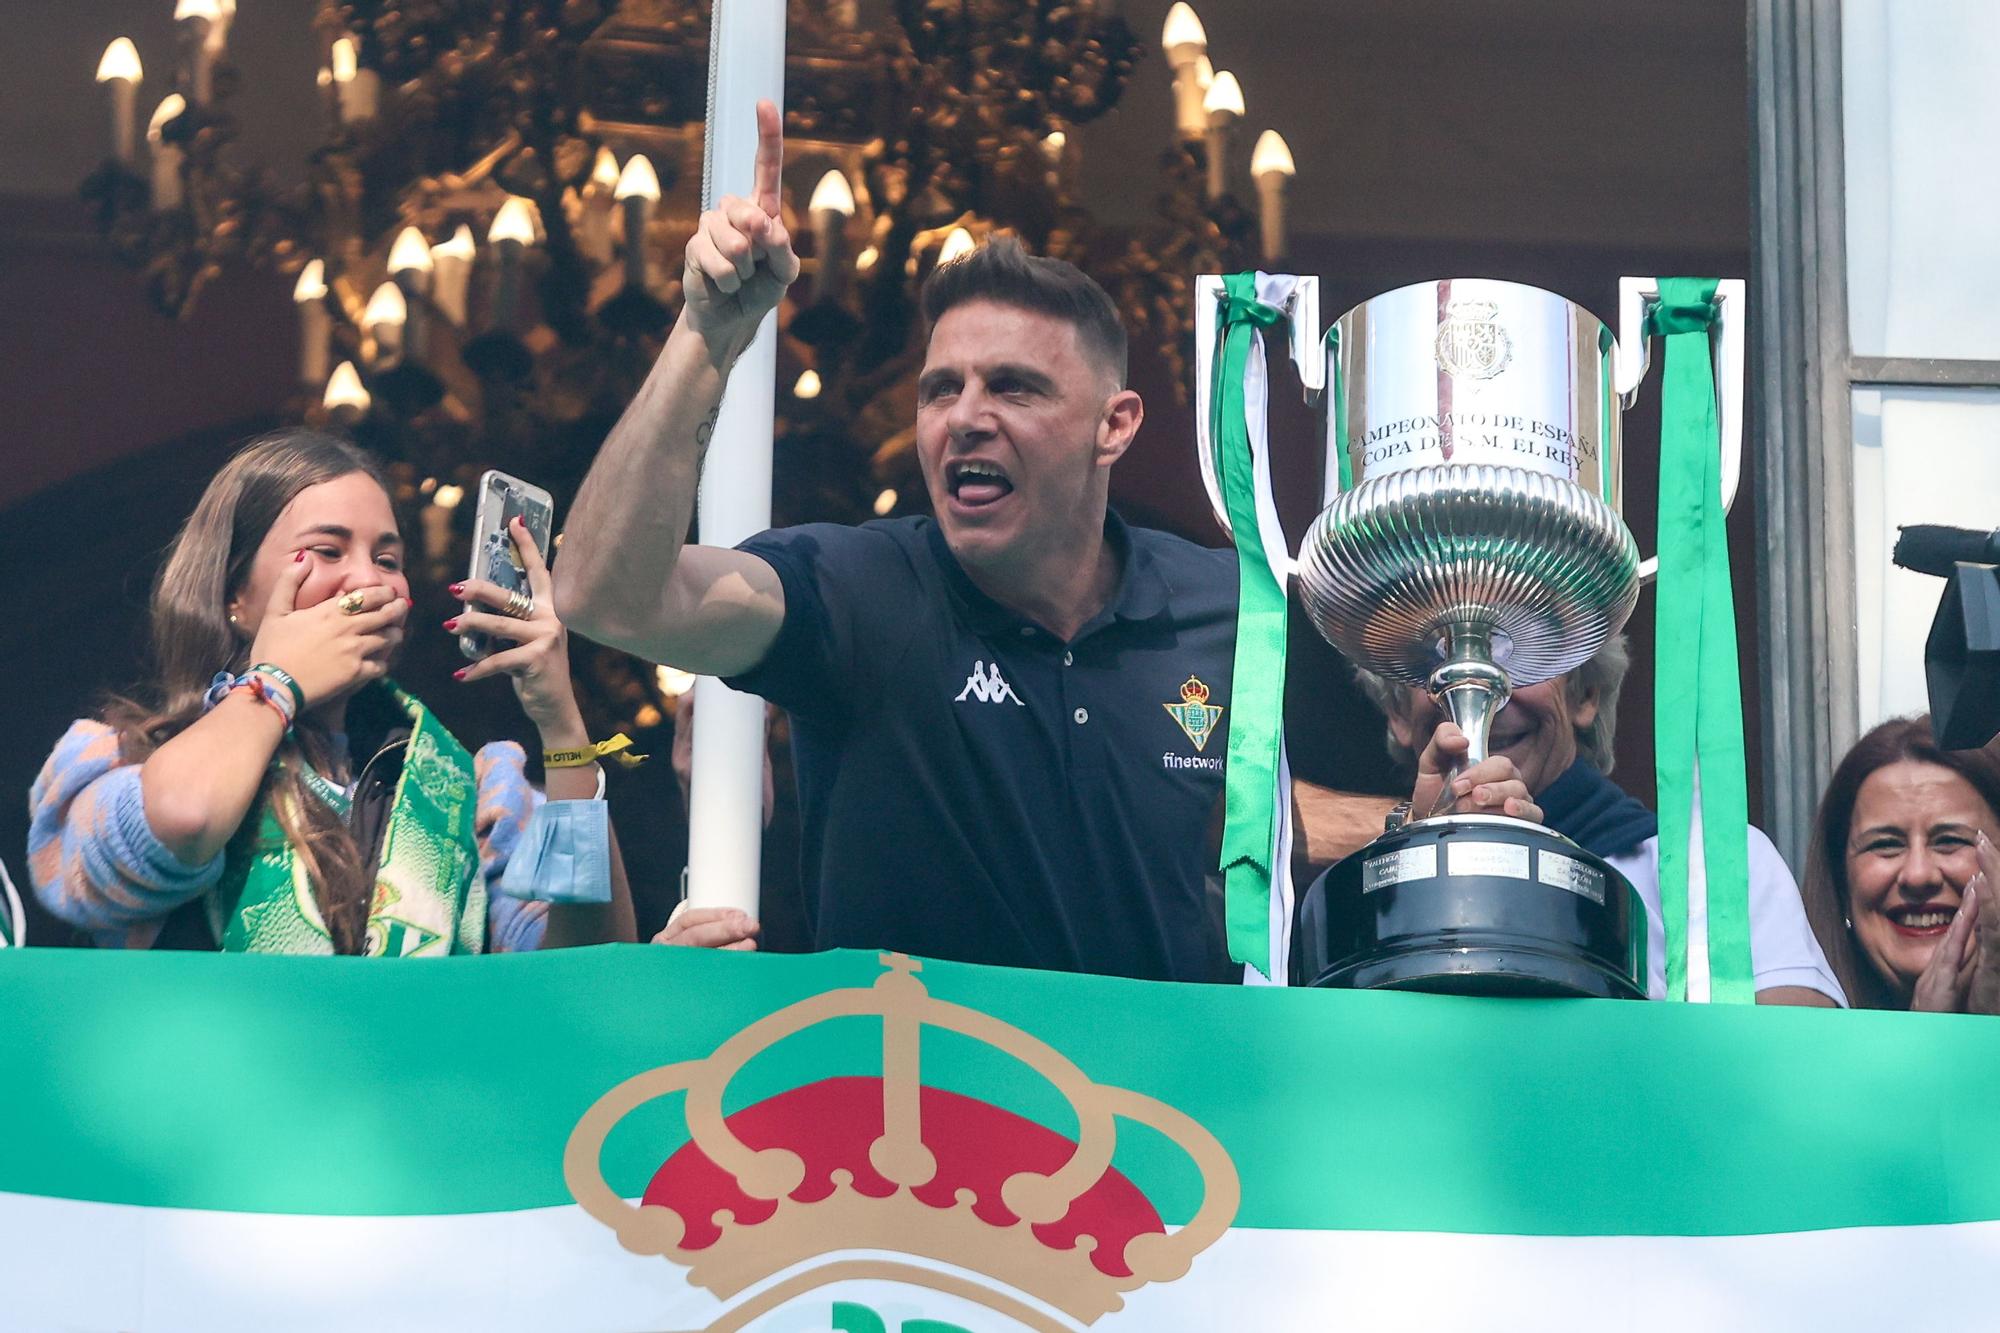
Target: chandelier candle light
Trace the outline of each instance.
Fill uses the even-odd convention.
[[[1250,171],[1258,192],[1260,212],[1261,245],[1263,257],[1267,262],[1276,260],[1286,252],[1285,193],[1297,169],[1285,139],[1274,130],[1267,129],[1260,136],[1253,151]]]
[[[182,201],[182,166],[184,155],[178,145],[165,140],[163,133],[164,126],[179,118],[187,109],[186,99],[181,93],[172,93],[163,99],[148,122],[147,137],[151,158],[152,201],[155,208],[161,210],[178,208]]]
[[[328,380],[323,399],[323,405],[332,424],[343,427],[351,426],[365,416],[372,406],[372,399],[362,382],[352,361],[342,361]]]
[[[136,161],[136,94],[143,77],[141,64],[136,48],[129,38],[120,36],[107,46],[97,70],[96,81],[109,87],[112,144],[114,159],[129,167]]]
[[[396,364],[402,359],[405,329],[408,319],[408,306],[404,294],[394,281],[379,284],[366,306],[361,322],[365,337],[374,345],[372,365],[379,370]]]
[[[476,246],[469,226],[460,223],[449,240],[431,247],[432,273],[432,301],[439,312],[456,326],[463,329],[467,321],[466,299],[471,269],[476,253]]]
[[[608,265],[613,258],[612,219],[615,208],[614,193],[620,181],[620,170],[615,156],[609,147],[600,146],[595,157],[591,174],[582,195],[582,220],[579,235],[579,246],[586,258],[597,265]]]
[[[354,124],[374,118],[379,108],[380,78],[374,71],[359,67],[357,47],[353,37],[344,36],[333,41],[330,54],[331,74],[336,93],[338,114],[342,124]]]
[[[1203,104],[1208,84],[1199,66],[1206,56],[1207,42],[1204,28],[1190,5],[1183,0],[1177,0],[1170,10],[1163,29],[1162,48],[1173,72],[1177,130],[1183,139],[1201,139],[1208,131],[1208,116]]]
[[[294,288],[293,297],[298,309],[300,341],[299,381],[309,389],[316,388],[326,381],[331,331],[331,315],[325,304],[328,288],[324,278],[324,260],[315,257],[303,267]]]
[[[661,191],[657,174],[650,160],[641,153],[628,160],[616,183],[615,198],[624,208],[626,284],[634,290],[646,291],[648,283],[647,256],[645,240],[647,225]]]
[[[1246,113],[1240,84],[1232,72],[1223,71],[1216,74],[1203,100],[1206,119],[1207,179],[1208,197],[1211,202],[1218,200],[1227,192],[1227,144],[1232,126]]]
[[[815,287],[815,298],[822,301],[838,299],[840,292],[840,276],[843,266],[842,244],[847,223],[855,211],[855,199],[844,173],[837,169],[830,169],[822,176],[810,198],[808,210],[813,230],[818,271]]]
[[[497,254],[497,270],[492,324],[495,329],[509,333],[517,331],[523,266],[527,249],[534,241],[534,220],[527,200],[511,196],[497,213],[488,233],[488,242],[495,247]]]
[[[221,12],[217,0],[179,0],[174,13],[180,41],[187,50],[190,73],[190,85],[196,105],[207,106],[213,99],[213,65],[222,48],[216,33],[227,30],[221,27]]]
[[[417,226],[407,226],[399,233],[388,258],[387,267],[390,277],[404,297],[407,317],[404,339],[408,355],[420,360],[426,355],[427,339],[425,303],[434,275],[434,262],[430,246]]]

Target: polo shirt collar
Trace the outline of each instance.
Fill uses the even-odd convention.
[[[1149,551],[1134,544],[1129,527],[1115,510],[1107,508],[1104,529],[1105,541],[1120,559],[1119,582],[1107,607],[1083,627],[1077,637],[1083,637],[1110,620],[1141,621],[1154,618],[1166,611],[1170,588]],[[973,583],[950,549],[936,520],[930,521],[927,534],[930,547],[945,576],[946,584],[969,626],[980,632],[1003,631],[1032,623],[1027,618],[990,598]]]

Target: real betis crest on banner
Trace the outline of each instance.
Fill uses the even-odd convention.
[[[710,1328],[738,1328],[790,1310],[858,1330],[887,1327],[885,1311],[911,1311],[898,1325],[907,1333],[993,1328],[1056,1329],[1088,1324],[1122,1307],[1125,1292],[1179,1279],[1234,1218],[1240,1190],[1233,1166],[1213,1136],[1175,1108],[1130,1090],[1097,1083],[1050,1045],[986,1015],[931,997],[908,957],[884,956],[885,973],[869,987],[829,992],[787,1007],[745,1028],[705,1060],[680,1062],[634,1076],[604,1095],[578,1124],[565,1154],[565,1177],[585,1211],[614,1230],[624,1248],[683,1266],[689,1282],[716,1295],[728,1312]],[[823,1077],[725,1113],[730,1087],[759,1056],[808,1028],[854,1017],[880,1028],[880,1074]],[[1013,1062],[1058,1098],[1075,1130],[1066,1135],[993,1101],[925,1085],[922,1052],[927,1034],[955,1037]],[[603,1146],[628,1112],[662,1097],[681,1101],[689,1141],[660,1163],[637,1202],[627,1202],[602,1174]],[[1201,1182],[1202,1200],[1191,1219],[1169,1233],[1154,1202],[1113,1164],[1122,1132],[1149,1131],[1182,1153]]]
[[[26,949],[0,954],[0,1327],[126,1330],[641,1330],[724,1333],[1204,1333],[1222,1330],[1601,1328],[1653,1331],[1987,1326],[2000,1241],[2000,1021],[1975,1017],[1167,985],[843,953],[787,958],[623,946],[428,963]],[[410,1019],[455,1014],[448,1042]]]

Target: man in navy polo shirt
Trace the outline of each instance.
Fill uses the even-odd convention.
[[[682,545],[727,372],[800,268],[780,218],[778,113],[762,104],[756,195],[707,212],[687,249],[686,306],[646,384],[599,454],[571,515],[556,588],[570,628],[649,659],[728,679],[790,710],[801,794],[806,892],[818,945],[884,948],[969,961],[1186,981],[1229,976],[1204,886],[1206,835],[1222,790],[1236,591],[1234,556],[1125,524],[1108,509],[1109,470],[1137,434],[1144,405],[1125,384],[1126,339],[1110,297],[1077,269],[999,241],[932,275],[922,299],[932,333],[917,390],[916,450],[935,517],[772,530],[732,550]],[[1475,773],[1489,808],[1522,809],[1528,795],[1505,764]],[[750,924],[718,912],[679,926],[694,943],[726,943]]]

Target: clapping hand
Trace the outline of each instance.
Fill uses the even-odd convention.
[[[1946,932],[1933,951],[1929,962],[1915,984],[1910,1005],[1912,1011],[1945,1012],[1965,1012],[1980,957],[1980,941],[1977,929],[1984,892],[1983,876],[1976,875],[1963,892],[1960,903]]]

